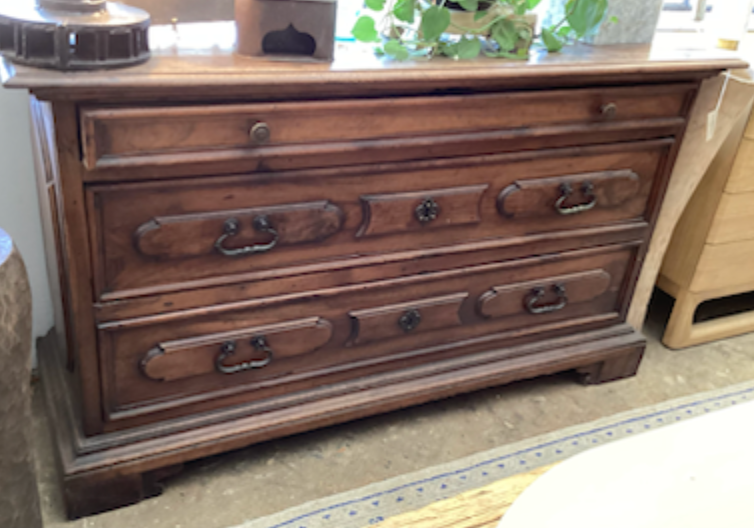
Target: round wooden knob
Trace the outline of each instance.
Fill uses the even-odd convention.
[[[601,106],[601,113],[603,117],[608,118],[615,118],[618,109],[616,103],[608,103]]]
[[[252,140],[255,144],[259,145],[267,143],[270,139],[271,135],[271,131],[269,127],[266,123],[262,122],[257,122],[252,128],[250,132],[250,136]]]

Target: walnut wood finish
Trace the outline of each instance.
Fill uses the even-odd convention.
[[[259,351],[253,345],[255,338],[263,337],[270,349],[274,351],[273,361],[313,352],[328,342],[332,333],[332,325],[326,320],[314,317],[307,319],[254,327],[246,329],[160,343],[146,354],[140,365],[145,376],[154,380],[167,382],[199,375],[217,372],[217,357],[228,343],[233,343],[232,359],[224,364],[238,365],[260,356]]]
[[[605,270],[592,270],[578,273],[553,277],[549,277],[545,280],[538,280],[493,287],[479,298],[478,309],[482,316],[490,318],[500,317],[520,313],[526,308],[531,309],[528,303],[533,291],[542,290],[542,298],[537,300],[537,304],[552,301],[544,306],[558,306],[559,301],[564,300],[564,309],[571,305],[592,300],[603,294],[611,284],[611,276]],[[553,290],[557,294],[558,290],[562,290],[562,295],[552,295]]]
[[[568,370],[579,370],[589,384],[636,374],[645,340],[622,323],[700,80],[743,64],[736,59],[669,55],[634,47],[573,47],[553,56],[533,53],[530,61],[432,61],[411,65],[378,61],[353,49],[326,66],[242,59],[215,47],[211,55],[164,44],[149,64],[116,72],[68,75],[1,64],[0,74],[7,85],[33,91],[41,184],[49,200],[47,241],[61,287],[60,330],[41,346],[40,366],[63,471],[64,495],[70,517],[86,515],[138,501],[159,491],[158,481],[187,461],[295,433],[503,383]],[[602,105],[617,103],[617,115],[602,114]],[[155,43],[168,37],[155,28]]]
[[[460,311],[462,304],[469,296],[468,292],[463,292],[434,298],[416,300],[392,305],[348,312],[352,322],[352,336],[346,346],[355,346],[411,334],[433,331],[449,328],[463,324],[460,318]]]
[[[678,117],[646,120],[586,123],[451,134],[429,137],[422,136],[361,141],[274,147],[241,148],[178,153],[160,156],[120,158],[116,163],[102,162],[100,168],[84,172],[86,182],[145,181],[196,176],[313,169],[330,166],[351,167],[355,165],[448,158],[496,153],[530,151],[543,149],[614,143],[635,140],[675,137],[682,133],[685,127],[685,118]]]
[[[375,96],[387,94],[427,94],[453,90],[484,92],[516,89],[610,86],[624,86],[668,82],[698,81],[725,70],[747,68],[746,62],[727,52],[711,51],[653,49],[648,45],[597,46],[585,45],[570,46],[556,55],[535,49],[526,61],[505,61],[483,58],[472,61],[455,61],[451,59],[420,61],[410,64],[385,61],[359,46],[345,46],[338,48],[333,64],[305,64],[257,59],[240,59],[233,53],[235,44],[228,45],[227,35],[235,31],[235,25],[231,23],[206,25],[206,36],[218,36],[218,43],[206,38],[207,48],[198,50],[194,41],[180,28],[165,27],[161,33],[162,47],[151,38],[152,58],[150,63],[114,73],[104,72],[75,76],[3,63],[0,77],[8,87],[28,89],[44,98],[92,101],[226,101],[235,99],[278,100]]]
[[[255,220],[262,217],[266,218],[275,232],[276,246],[320,242],[342,229],[343,213],[338,207],[326,201],[193,214],[155,217],[138,227],[134,234],[134,244],[137,251],[146,257],[161,259],[184,258],[218,253],[216,246],[219,237],[225,233],[224,229],[229,221],[237,221],[237,233],[227,238],[228,249],[270,242],[271,232],[253,228]]]
[[[622,243],[634,244],[649,232],[646,222],[638,221],[615,225],[525,236],[485,240],[451,246],[374,255],[331,262],[317,262],[285,269],[246,273],[238,276],[238,282],[227,284],[222,281],[201,281],[202,289],[160,292],[155,295],[103,302],[95,304],[98,327],[102,329],[113,329],[155,320],[155,316],[164,322],[176,320],[187,316],[219,313],[229,306],[239,309],[260,305],[258,299],[286,291],[286,298],[292,300],[300,298],[310,291],[313,284],[328,288],[391,279],[399,280],[403,277],[471,266],[481,262],[519,259],[534,255],[557,253],[582,248],[589,248]]]
[[[495,262],[419,275],[305,292],[297,297],[281,294],[258,299],[240,309],[232,305],[222,306],[210,315],[188,317],[166,322],[158,315],[100,331],[107,416],[113,427],[124,427],[117,423],[129,418],[153,421],[155,413],[171,408],[174,416],[196,411],[198,403],[204,401],[206,409],[226,406],[228,393],[237,394],[236,401],[252,401],[391,369],[398,363],[404,366],[434,361],[439,356],[462,353],[455,344],[482,334],[504,343],[505,332],[522,327],[529,328],[529,340],[539,338],[538,333],[547,333],[553,323],[559,323],[558,329],[583,324],[584,319],[597,315],[607,316],[605,323],[616,321],[627,267],[635,251],[635,245],[622,245],[512,261]],[[322,319],[332,325],[331,338],[313,353],[278,358],[262,369],[235,374],[231,379],[209,367],[220,352],[221,336],[247,333],[249,328],[284,323],[308,317]],[[516,283],[534,281],[550,283],[554,277],[592,270],[606,274],[611,279],[609,286],[589,302],[574,303],[557,312],[534,315],[524,309],[523,302],[529,291],[519,291],[520,310],[492,319],[480,316],[475,308],[479,298],[493,286],[504,280]],[[207,375],[157,384],[135,368],[162,343],[176,341],[180,343],[212,343],[207,347],[196,347],[184,361],[197,360],[202,365],[184,369]],[[402,331],[398,319],[410,309],[418,309],[429,329],[425,330],[420,323],[412,332]],[[358,320],[358,329],[355,334],[353,319]]]
[[[498,209],[501,214],[509,218],[517,219],[534,216],[543,217],[566,214],[569,209],[575,211],[580,205],[594,203],[595,208],[616,208],[637,195],[640,190],[640,178],[635,172],[629,169],[581,174],[546,179],[517,181],[503,190],[498,197]],[[557,202],[564,197],[562,205]]]
[[[579,90],[391,99],[389,112],[385,112],[383,101],[337,101],[242,105],[227,105],[182,107],[105,109],[92,108],[82,110],[82,130],[85,162],[88,168],[117,166],[120,159],[138,157],[145,158],[186,151],[267,147],[346,141],[350,142],[396,137],[406,137],[563,124],[681,117],[688,93],[694,88],[690,83],[651,88],[617,88],[597,90]],[[262,124],[268,132],[257,138],[252,130]],[[606,105],[615,105],[615,114],[602,112]],[[463,108],[463,112],[444,112],[449,108]],[[325,127],[323,122],[337,122],[337,126]],[[562,100],[568,98],[569,104],[564,106]]]
[[[237,282],[241,273],[274,271],[270,278],[285,273],[286,268],[326,259],[334,267],[341,259],[358,260],[370,255],[428,249],[480,240],[611,224],[616,222],[642,219],[647,212],[646,203],[658,183],[657,175],[673,144],[672,138],[612,145],[439,160],[376,167],[368,166],[345,169],[327,169],[188,180],[96,186],[89,189],[90,228],[94,241],[95,288],[102,302],[211,285],[218,282]],[[320,243],[281,245],[267,252],[229,259],[214,250],[214,243],[223,233],[222,222],[243,207],[253,209],[274,206],[294,207],[293,195],[302,203],[327,200],[343,212],[343,227]],[[639,188],[631,198],[577,215],[562,216],[553,211],[557,181],[573,181],[572,175],[612,169],[633,171],[639,180]],[[191,259],[164,259],[145,257],[131,242],[145,226],[154,226],[154,217],[210,218],[191,242],[179,237],[171,241],[178,246],[204,244]],[[515,181],[535,182],[541,178],[553,192],[549,215],[508,219],[498,213],[495,197]],[[438,218],[425,224],[417,220],[416,209],[424,199],[433,197],[439,206]],[[460,179],[471,186],[449,188]]]
[[[489,185],[474,186],[445,189],[434,189],[393,194],[365,195],[360,196],[363,206],[363,223],[355,236],[363,237],[425,230],[471,224],[479,224],[481,220],[480,210],[482,198]]]

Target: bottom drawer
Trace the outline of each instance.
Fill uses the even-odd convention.
[[[501,262],[487,262],[474,266],[311,292],[292,300],[283,296],[260,300],[256,309],[229,310],[209,316],[187,318],[159,324],[159,317],[128,321],[100,332],[106,417],[112,422],[141,423],[262,399],[279,400],[290,394],[316,390],[319,386],[507,346],[512,339],[532,341],[552,333],[592,324],[613,324],[623,309],[622,291],[629,266],[634,260],[637,245],[621,245]]]

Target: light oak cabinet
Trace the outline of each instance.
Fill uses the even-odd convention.
[[[670,348],[682,348],[744,333],[754,331],[754,313],[750,310],[698,322],[696,316],[699,306],[704,302],[754,291],[754,173],[754,120],[749,109],[742,115],[739,123],[728,136],[684,212],[675,230],[658,279],[658,286],[676,299],[662,340]]]

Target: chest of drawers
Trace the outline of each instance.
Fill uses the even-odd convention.
[[[697,321],[697,309],[705,302],[726,299],[732,305],[734,296],[749,294],[754,288],[754,273],[748,263],[754,249],[754,225],[750,208],[754,197],[754,120],[748,107],[723,144],[688,204],[674,232],[657,282],[658,286],[675,298],[672,311],[663,339],[665,346],[677,349],[751,332],[754,328],[754,318],[749,307],[742,303],[729,313],[701,321]]]
[[[645,340],[624,322],[637,275],[699,84],[705,78],[742,64],[732,59],[651,58],[642,46],[612,49],[576,48],[561,56],[535,57],[528,63],[483,61],[461,64],[439,60],[412,66],[342,61],[330,66],[272,63],[241,59],[217,50],[213,56],[158,51],[150,64],[121,72],[68,75],[4,67],[7,86],[30,88],[51,271],[59,287],[58,325],[40,354],[41,370],[58,443],[69,516],[80,516],[134,502],[156,492],[156,482],[186,461],[286,435],[480,388],[572,369],[588,384],[633,376],[641,360]]]

